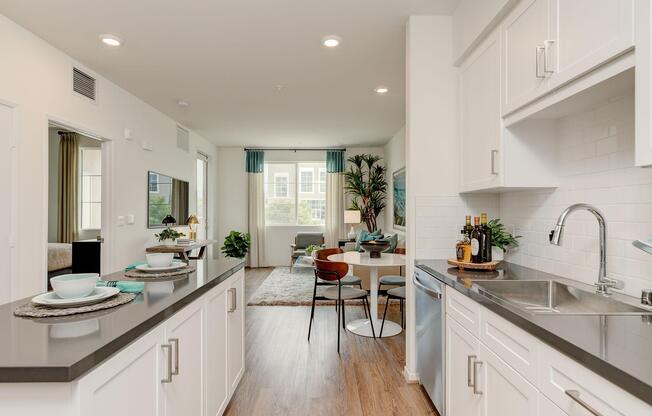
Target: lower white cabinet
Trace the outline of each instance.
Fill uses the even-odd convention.
[[[456,321],[448,316],[446,322],[446,384],[447,388],[446,395],[446,416],[474,416],[481,415],[482,395],[474,393],[473,387],[474,383],[474,363],[479,353],[479,341]]]
[[[227,364],[227,294],[225,290],[209,292],[206,298],[206,351],[205,378],[206,416],[213,416],[221,414],[225,409],[228,403],[230,389]]]
[[[245,357],[244,342],[244,312],[245,308],[244,301],[244,272],[241,275],[237,276],[232,280],[228,290],[229,307],[227,312],[228,342],[228,370],[230,390],[235,390],[244,372],[244,361]]]

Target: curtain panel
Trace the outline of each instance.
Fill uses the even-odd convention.
[[[59,242],[64,243],[71,243],[77,238],[78,232],[78,210],[79,204],[78,191],[79,187],[78,182],[78,172],[79,138],[76,133],[60,133],[59,151],[58,184],[58,220],[57,229]]]
[[[346,230],[343,217],[345,208],[344,193],[344,177],[343,173],[345,168],[343,150],[327,150],[326,161],[327,172],[326,183],[326,207],[325,230],[325,240],[328,247],[338,247],[338,240],[345,237]]]
[[[248,231],[251,238],[251,243],[247,263],[248,267],[261,267],[265,266],[265,217],[264,204],[264,152],[260,150],[247,150],[246,155],[246,169],[248,177]]]

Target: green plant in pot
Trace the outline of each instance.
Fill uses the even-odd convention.
[[[177,239],[181,237],[185,236],[185,234],[168,227],[166,228],[158,234],[155,234],[155,236],[158,240],[158,241],[164,245],[174,245]]]
[[[321,247],[317,245],[312,244],[305,248],[306,255],[311,256],[313,256],[313,253],[316,253]]]
[[[225,237],[224,244],[221,248],[221,252],[227,257],[242,259],[246,256],[249,250],[251,240],[249,233],[243,233],[236,231],[232,231]]]
[[[355,209],[360,211],[362,223],[364,222],[369,232],[377,231],[377,218],[386,206],[385,200],[387,191],[386,168],[379,163],[382,159],[381,157],[369,154],[351,156],[347,159],[352,165],[344,175],[345,181],[345,191],[351,198],[351,209]]]
[[[492,219],[486,224],[491,231],[492,245],[492,259],[495,261],[499,261],[503,260],[505,254],[510,247],[518,247],[519,243],[518,239],[522,236],[512,234],[506,231],[504,224],[502,224],[500,219]]]

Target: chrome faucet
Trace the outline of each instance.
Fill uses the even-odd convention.
[[[606,222],[602,213],[595,207],[591,205],[583,203],[579,203],[570,206],[562,212],[558,219],[554,230],[550,231],[550,243],[558,246],[561,245],[565,222],[568,215],[572,212],[578,210],[586,210],[592,213],[596,217],[599,226],[600,264],[598,280],[595,284],[597,288],[596,293],[604,295],[610,295],[609,289],[613,288],[620,289],[624,289],[624,282],[616,279],[608,278],[606,274]]]

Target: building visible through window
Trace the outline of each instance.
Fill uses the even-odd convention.
[[[325,184],[326,172],[325,162],[294,162],[290,163],[266,162],[264,171],[265,193],[265,216],[267,225],[323,225],[325,217],[326,197],[326,188]]]
[[[80,228],[83,230],[101,230],[101,148],[96,148],[82,147],[80,150],[80,209]]]

